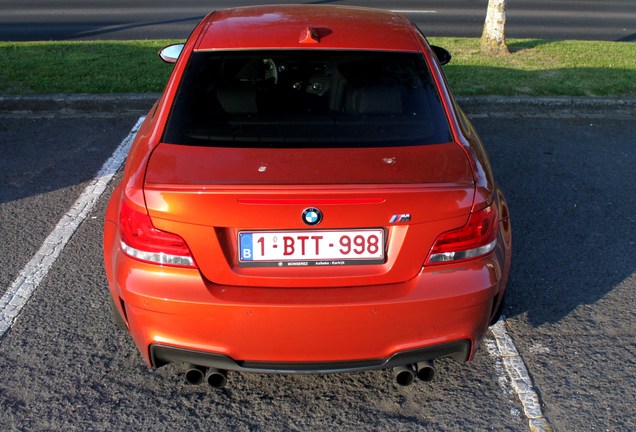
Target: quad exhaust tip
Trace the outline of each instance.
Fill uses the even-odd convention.
[[[416,378],[424,382],[429,382],[433,380],[436,373],[436,371],[432,361],[424,361],[416,364],[411,364],[395,367],[393,371],[394,381],[401,386],[408,386],[414,383]]]
[[[433,380],[436,374],[436,370],[434,366],[432,361],[428,361],[418,362],[416,366],[417,370],[417,378],[424,382],[429,382]]]
[[[410,365],[406,365],[395,367],[393,372],[395,381],[398,385],[403,386],[408,386],[414,383],[415,377],[415,370],[412,364],[408,364]]]
[[[437,373],[432,361],[423,361],[416,364],[411,364],[395,367],[393,370],[393,376],[396,383],[400,386],[407,386],[411,385],[415,382],[416,378],[423,382],[431,382]],[[227,383],[227,371],[219,369],[190,364],[187,368],[185,374],[185,379],[188,384],[199,385],[205,382],[211,387],[218,389],[224,388]]]
[[[204,380],[206,372],[207,372],[205,367],[194,365],[189,365],[185,373],[186,382],[193,385],[197,385],[201,384]]]
[[[226,386],[227,380],[227,373],[226,371],[213,368],[208,368],[203,366],[193,365],[188,365],[185,374],[185,379],[188,384],[199,385],[205,382],[212,388],[220,389]]]
[[[227,371],[221,370],[214,368],[210,368],[207,372],[205,378],[206,381],[210,387],[219,389],[224,388],[227,382]]]

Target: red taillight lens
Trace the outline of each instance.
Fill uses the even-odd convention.
[[[137,211],[122,202],[120,210],[119,223],[121,245],[123,252],[134,258],[148,262],[181,267],[196,267],[193,257],[185,241],[178,235],[159,230],[153,226],[149,215]]]
[[[495,203],[471,214],[467,223],[464,227],[441,234],[437,239],[429,255],[427,264],[438,264],[474,258],[488,253],[495,249],[498,232],[498,214]]]

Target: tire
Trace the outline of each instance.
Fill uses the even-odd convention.
[[[491,320],[489,325],[494,325],[500,318],[502,314],[504,307],[506,295],[504,292],[504,295]]]
[[[119,329],[123,331],[128,332],[128,328],[126,323],[119,312],[116,307],[113,299],[109,295],[110,299],[110,302],[112,318],[114,323]]]

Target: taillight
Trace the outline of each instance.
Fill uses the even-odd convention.
[[[149,215],[135,210],[122,202],[120,210],[119,222],[120,238],[121,247],[125,254],[139,260],[158,264],[182,267],[196,267],[196,264],[186,243],[180,236],[159,230],[153,226]]]
[[[436,240],[427,260],[427,264],[439,264],[469,259],[484,255],[490,252],[495,248],[498,234],[498,214],[495,203],[481,210],[471,213],[468,222],[464,227],[443,233]]]

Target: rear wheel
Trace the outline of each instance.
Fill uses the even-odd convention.
[[[112,316],[113,321],[118,328],[122,330],[127,332],[128,330],[126,323],[119,312],[116,307],[113,299],[109,295],[110,299],[110,303]]]
[[[491,320],[490,325],[494,325],[500,318],[501,317],[505,302],[505,292],[504,295]]]

